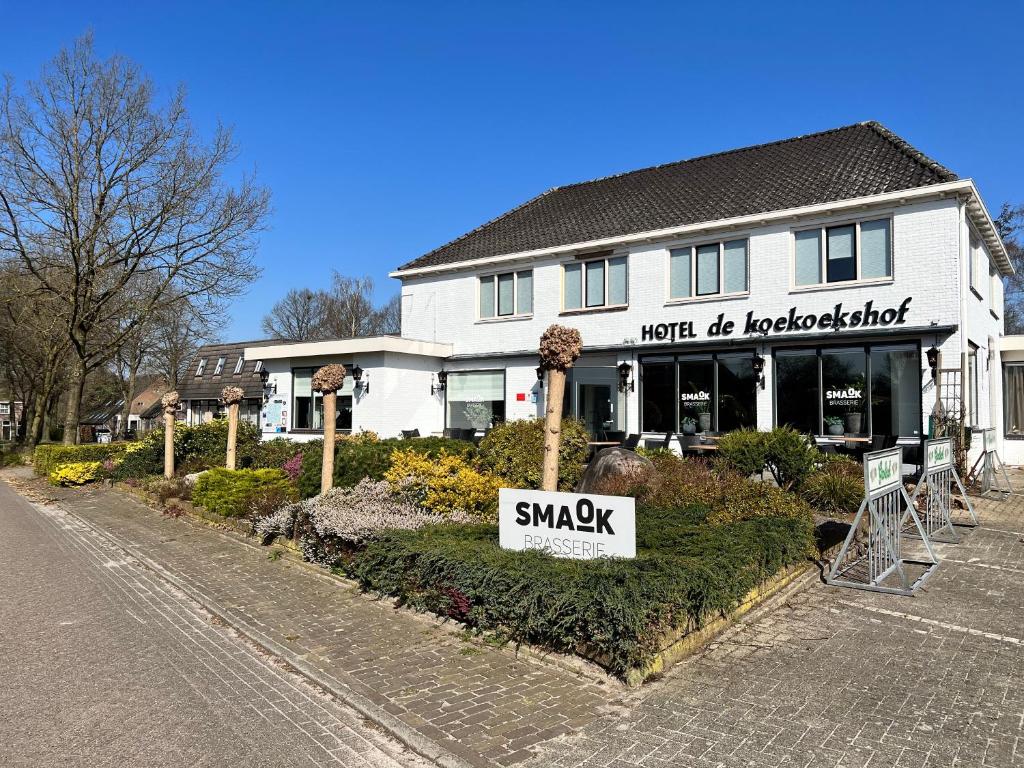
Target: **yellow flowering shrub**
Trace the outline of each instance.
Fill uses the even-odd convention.
[[[59,464],[50,474],[49,479],[52,484],[65,486],[80,485],[93,481],[101,477],[103,473],[103,463],[98,461],[86,461]]]
[[[376,443],[380,441],[379,435],[375,432],[370,430],[362,430],[348,434],[337,434],[336,439],[337,443],[362,444]]]
[[[449,454],[443,449],[435,458],[415,451],[396,450],[391,455],[391,465],[384,477],[396,491],[427,510],[442,514],[447,514],[457,510],[481,520],[493,520],[497,507],[499,479],[488,474],[481,473],[462,457]]]

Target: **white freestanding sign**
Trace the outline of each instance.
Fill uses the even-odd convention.
[[[581,559],[612,557],[634,558],[636,553],[635,516],[635,499],[628,497],[538,491],[501,488],[499,492],[499,538],[501,548],[513,550],[538,549],[558,557]]]

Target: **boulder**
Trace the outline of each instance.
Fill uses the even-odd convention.
[[[578,493],[595,493],[605,480],[626,475],[632,475],[653,470],[653,463],[648,459],[630,450],[618,447],[609,447],[598,452],[588,465],[576,489]]]
[[[199,476],[205,473],[205,469],[204,471],[186,474],[183,479],[185,484],[190,487],[194,485],[196,481]]]

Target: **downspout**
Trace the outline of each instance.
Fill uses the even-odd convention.
[[[961,196],[958,200],[958,238],[960,285],[959,295],[960,301],[959,317],[960,367],[961,398],[963,417],[961,424],[961,432],[966,431],[966,423],[972,407],[971,398],[971,384],[968,380],[968,364],[967,299],[970,288],[970,264],[968,259],[972,258],[969,246],[970,240],[967,220],[965,199]]]

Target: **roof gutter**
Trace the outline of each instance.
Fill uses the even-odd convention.
[[[961,195],[969,197],[968,212],[971,213],[971,200],[975,204],[972,219],[984,238],[1004,275],[1013,275],[1013,268],[993,223],[972,179],[965,179],[888,193],[706,222],[555,246],[447,264],[389,272],[390,277],[401,279],[533,259],[539,257],[583,253],[597,249],[749,227],[815,215],[828,215],[835,212],[905,201]]]

